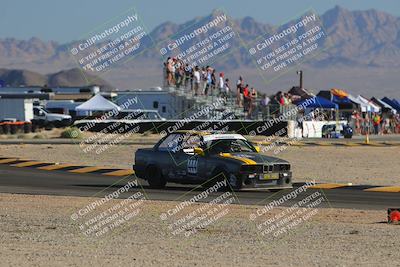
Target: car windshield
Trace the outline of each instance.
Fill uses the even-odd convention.
[[[156,112],[146,112],[145,115],[147,119],[151,119],[155,120],[160,119],[160,117],[158,113]]]
[[[37,107],[36,107],[38,111],[41,110],[47,113],[50,113],[48,110],[43,107],[39,106]]]
[[[248,141],[241,139],[223,139],[221,140],[214,140],[206,143],[206,150],[211,154],[225,153],[242,152],[256,152],[256,150],[253,145],[251,145]]]

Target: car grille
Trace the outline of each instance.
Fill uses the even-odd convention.
[[[279,163],[281,164],[275,163],[277,164],[261,165],[242,165],[241,170],[241,171],[251,173],[267,173],[276,172],[289,171],[290,169],[290,164],[284,163]]]
[[[268,165],[264,165],[264,172],[277,172],[286,171],[290,170],[290,164],[287,164],[284,163],[280,164],[276,164]]]

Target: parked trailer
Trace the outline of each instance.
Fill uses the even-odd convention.
[[[25,121],[5,120],[1,121],[0,122],[0,134],[10,134],[25,133],[29,133],[35,131],[36,131],[36,129],[32,124],[31,122]]]
[[[34,117],[33,112],[33,103],[32,99],[18,99],[0,98],[0,134],[6,134],[27,133],[31,132],[33,127],[31,122]]]
[[[30,121],[34,118],[33,109],[33,100],[31,99],[22,99],[0,98],[0,121],[7,120],[26,121]]]

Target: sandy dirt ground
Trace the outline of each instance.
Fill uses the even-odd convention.
[[[291,163],[295,182],[301,182],[314,179],[318,182],[350,183],[357,184],[384,185],[400,185],[400,147],[396,146],[390,147],[366,147],[362,146],[348,147],[339,147],[309,146],[303,147],[289,146],[281,151],[276,150],[275,148],[265,152],[265,154],[282,158],[287,160]],[[32,159],[48,162],[58,162],[84,165],[105,166],[115,168],[131,168],[133,161],[134,153],[138,148],[151,146],[145,145],[119,145],[108,147],[100,146],[89,149],[87,145],[83,146],[77,145],[42,145],[36,144],[6,145],[2,144],[0,147],[0,156],[17,157]]]
[[[189,236],[173,235],[166,222],[160,219],[160,215],[169,209],[176,207],[177,202],[165,202],[145,201],[139,206],[140,211],[132,218],[111,231],[98,237],[88,237],[80,232],[78,225],[71,219],[71,215],[95,200],[94,198],[0,194],[0,243],[0,260],[2,266],[174,266],[398,266],[398,237],[400,233],[400,225],[387,225],[385,211],[375,211],[346,210],[332,209],[318,209],[314,216],[293,228],[286,234],[278,237],[262,236],[255,223],[249,220],[249,215],[256,212],[257,206],[228,205],[229,212],[210,225]],[[121,200],[111,200],[105,205],[112,206],[122,202]],[[280,207],[269,213],[268,217],[280,212]],[[194,209],[205,204],[196,204],[190,209]]]

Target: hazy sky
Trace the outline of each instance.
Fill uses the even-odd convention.
[[[210,13],[213,9],[222,8],[232,17],[236,18],[251,16],[261,22],[277,24],[285,21],[310,8],[314,8],[320,14],[337,5],[352,10],[363,10],[373,8],[391,13],[400,17],[400,5],[398,0],[340,0],[336,1],[330,0],[281,0],[277,1],[257,0],[240,1],[236,0],[200,0],[194,1],[186,0],[117,0],[113,1],[99,0],[0,0],[0,38],[13,37],[19,39],[28,39],[34,36],[46,40],[53,40],[63,43],[79,38],[84,34],[92,30],[102,23],[119,15],[131,7],[135,7],[145,24],[150,30],[162,22],[169,21],[180,23],[189,20],[196,16],[202,16]]]

